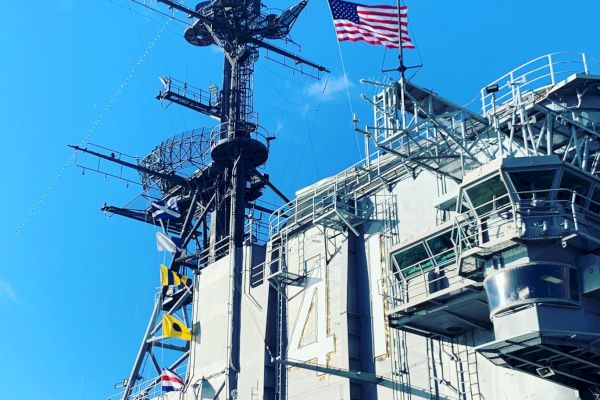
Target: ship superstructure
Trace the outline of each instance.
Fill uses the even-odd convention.
[[[174,2],[162,1],[193,16],[196,23],[184,33],[189,43],[201,46],[216,43],[225,49],[224,84],[219,92],[191,92],[167,77],[159,97],[219,118],[221,124],[209,131],[194,131],[164,142],[143,160],[127,160],[119,154],[85,148],[77,150],[139,171],[149,205],[143,209],[104,207],[106,211],[160,226],[160,235],[174,245],[170,271],[194,277],[193,285],[161,288],[130,377],[125,382],[121,399],[462,399],[593,399],[600,395],[600,164],[600,77],[591,73],[584,53],[558,53],[540,57],[491,82],[481,90],[481,112],[472,111],[406,79],[394,83],[364,82],[381,88],[372,100],[374,121],[363,128],[355,120],[356,130],[365,136],[368,157],[335,175],[298,191],[290,201],[257,169],[267,160],[269,139],[252,117],[252,69],[259,47],[277,51],[319,71],[325,68],[280,50],[263,39],[285,38],[305,1],[278,15],[261,15],[259,2],[213,0],[189,10]],[[190,342],[165,337],[160,314],[178,315],[192,331]],[[161,394],[159,380],[162,366],[177,370],[185,380],[183,391]],[[276,208],[258,201],[265,186],[275,190],[284,204]],[[158,219],[155,212],[177,203],[175,218]],[[171,351],[168,365],[160,365],[155,349]],[[153,379],[141,375],[145,361],[155,370]]]

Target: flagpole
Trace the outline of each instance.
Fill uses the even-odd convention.
[[[397,0],[398,14],[399,53],[398,55],[400,78],[400,97],[401,103],[400,107],[401,111],[401,115],[402,129],[405,130],[406,128],[405,103],[405,72],[406,68],[404,64],[403,49],[402,37],[401,10],[401,0]]]

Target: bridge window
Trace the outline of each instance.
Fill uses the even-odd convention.
[[[560,200],[571,200],[573,191],[577,192],[576,203],[581,206],[585,206],[587,199],[584,197],[588,195],[591,183],[582,177],[578,175],[572,173],[568,171],[565,171],[562,177],[557,197]]]
[[[470,188],[466,191],[472,205],[476,213],[481,216],[508,203],[509,201],[507,194],[507,190],[499,175],[493,177]]]
[[[427,270],[433,267],[433,262],[428,253],[423,243],[421,243],[401,251],[393,255],[395,261],[400,270],[402,276],[405,280],[416,275],[422,271]]]
[[[592,213],[600,214],[600,187],[595,187],[592,194],[591,199],[592,201],[590,202],[589,209]]]
[[[509,173],[510,178],[521,200],[522,199],[544,199],[548,198],[556,173],[555,168],[550,170],[532,171],[531,170]]]
[[[454,244],[452,241],[452,231],[448,231],[441,234],[426,241],[434,260],[437,265],[442,265],[451,260],[455,258]]]
[[[502,270],[486,279],[484,283],[488,298],[492,317],[499,312],[529,303],[580,303],[579,277],[577,269],[566,265],[546,263],[525,264],[515,268]]]

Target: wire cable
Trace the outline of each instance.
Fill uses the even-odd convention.
[[[116,102],[133,79],[147,59],[150,52],[155,46],[165,31],[169,22],[167,19],[163,25],[148,45],[138,60],[129,73],[108,101],[100,114],[87,130],[86,133],[79,143],[80,147],[86,144],[107,116]],[[73,153],[64,163],[46,186],[38,198],[15,229],[13,233],[6,239],[0,250],[0,257],[6,254],[20,234],[43,204],[49,195],[60,181],[69,167],[73,165],[77,153]]]

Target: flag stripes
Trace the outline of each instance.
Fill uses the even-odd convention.
[[[184,381],[173,371],[167,368],[162,370],[161,378],[161,382],[162,390],[165,392],[177,391],[181,391],[184,387]]]
[[[390,48],[398,48],[401,44],[403,48],[414,48],[408,33],[407,6],[396,7],[388,5],[371,6],[348,2],[341,0],[329,0],[338,41],[364,41],[371,44],[378,44]]]

